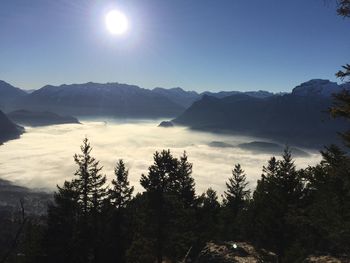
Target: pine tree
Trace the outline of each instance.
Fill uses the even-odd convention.
[[[178,166],[178,160],[171,155],[170,150],[163,150],[161,153],[157,152],[154,155],[154,164],[149,167],[148,175],[142,175],[141,178],[140,183],[145,189],[149,198],[150,208],[153,212],[155,225],[156,252],[157,262],[162,263],[164,254],[165,232],[165,226],[167,222],[167,214],[168,210],[166,207],[166,194],[174,193],[176,184],[175,180]]]
[[[73,182],[78,189],[79,193],[79,203],[82,207],[83,216],[87,217],[89,212],[92,211],[98,212],[101,209],[103,201],[106,195],[106,189],[105,185],[106,181],[106,177],[100,173],[103,168],[99,166],[99,162],[95,158],[91,156],[92,149],[89,142],[87,138],[85,138],[81,147],[81,154],[74,154],[74,160],[78,167],[75,173],[76,178]]]
[[[295,241],[296,226],[295,222],[298,218],[298,213],[301,208],[299,206],[303,204],[304,192],[304,184],[299,172],[296,170],[294,162],[292,158],[290,149],[286,147],[281,160],[277,162],[274,157],[270,159],[267,166],[263,168],[263,172],[261,180],[259,180],[255,192],[254,190],[253,198],[249,213],[252,217],[252,221],[249,221],[253,232],[254,240],[257,244],[262,245],[276,252],[281,257],[283,257],[289,245]]]
[[[350,92],[347,90],[345,90],[340,93],[334,95],[335,100],[332,107],[330,108],[330,112],[333,117],[338,118],[343,118],[347,120],[348,121],[350,121]],[[345,143],[349,148],[350,146],[350,130],[341,133],[341,135]],[[350,76],[350,64],[349,67],[349,73],[348,73]]]
[[[194,188],[194,182],[191,176],[192,170],[192,164],[189,164],[186,153],[179,159],[173,157],[169,150],[163,150],[161,153],[157,152],[154,155],[154,164],[149,167],[148,175],[142,175],[140,183],[146,190],[145,194],[148,198],[149,212],[152,218],[149,223],[149,228],[154,229],[155,251],[158,262],[162,262],[164,254],[172,260],[179,260],[187,251],[193,239],[194,241],[193,229],[195,213],[194,206],[195,195]]]
[[[211,188],[208,188],[205,193],[202,194],[199,198],[199,202],[197,210],[197,222],[196,227],[197,231],[196,235],[198,240],[198,248],[200,249],[210,240],[214,241],[219,239],[219,227],[220,205],[216,191]]]
[[[180,197],[183,201],[186,207],[193,207],[195,204],[195,185],[194,180],[192,176],[192,164],[188,162],[188,157],[185,151],[182,156],[181,156],[178,164],[177,177],[177,184],[178,182],[177,190]]]
[[[130,218],[126,218],[126,210],[133,197],[132,196],[135,187],[131,187],[128,178],[128,171],[123,160],[120,159],[115,166],[114,173],[115,177],[112,181],[112,188],[108,190],[108,197],[105,203],[105,208],[103,221],[105,224],[105,232],[103,236],[104,242],[104,247],[107,251],[103,255],[102,261],[107,263],[110,262],[124,262],[128,243],[127,241],[128,231],[129,231],[127,222]]]
[[[350,0],[337,0],[338,4],[338,8],[337,10],[339,15],[342,16],[346,17],[350,17]]]
[[[334,95],[335,100],[333,106],[329,110],[332,116],[336,118],[345,118],[348,122],[350,119],[350,93],[348,90],[344,90],[339,93]],[[338,11],[337,9],[339,15],[345,17],[350,17],[350,0],[339,0],[338,3]],[[344,69],[338,71],[336,74],[337,77],[344,81],[350,81],[350,64],[347,64],[341,67]],[[340,133],[346,145],[350,148],[350,130]]]
[[[236,216],[239,211],[239,210],[243,208],[245,202],[249,199],[250,195],[250,191],[251,190],[247,189],[248,182],[246,182],[246,176],[240,165],[241,164],[236,164],[233,170],[232,171],[232,176],[226,184],[227,189],[224,193],[224,203],[232,209]]]
[[[47,222],[48,226],[47,235],[47,251],[49,262],[83,262],[79,255],[83,252],[83,249],[81,241],[78,236],[79,219],[80,209],[78,201],[78,191],[73,183],[65,181],[62,187],[57,186],[58,190],[54,195],[54,202],[48,206],[48,213]]]
[[[332,145],[321,152],[323,158],[320,164],[313,167],[309,167],[306,171],[306,176],[308,180],[309,200],[307,210],[307,215],[308,223],[312,222],[312,232],[309,230],[308,237],[309,243],[313,244],[314,250],[327,251],[331,253],[343,253],[350,250],[350,221],[350,160],[346,153],[336,146]]]
[[[247,206],[248,202],[250,198],[250,191],[247,187],[249,182],[246,182],[246,176],[240,165],[241,164],[236,164],[232,172],[232,177],[230,177],[228,182],[226,182],[226,190],[223,195],[223,206],[220,217],[221,218],[220,227],[220,235],[222,239],[227,240],[237,240],[241,236],[241,232],[240,219],[244,210]]]
[[[130,187],[130,184],[128,180],[128,171],[125,166],[125,163],[120,159],[117,164],[114,171],[115,177],[112,181],[113,188],[109,190],[109,197],[110,201],[116,209],[125,208],[128,202],[132,199],[132,195],[134,190],[133,186]]]

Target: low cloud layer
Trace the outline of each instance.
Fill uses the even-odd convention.
[[[113,179],[113,169],[117,160],[121,158],[125,161],[129,170],[131,184],[135,186],[136,191],[142,191],[139,180],[142,173],[146,173],[153,160],[153,152],[169,148],[176,157],[186,151],[189,157],[189,161],[193,163],[193,175],[195,179],[197,192],[201,193],[210,186],[222,194],[225,188],[225,182],[230,177],[233,164],[240,163],[245,171],[251,187],[255,187],[256,181],[260,177],[262,168],[271,156],[267,154],[258,154],[236,148],[219,148],[207,146],[211,141],[221,141],[235,145],[244,142],[250,142],[257,139],[247,137],[222,135],[193,131],[182,127],[166,128],[157,127],[158,122],[145,121],[124,123],[113,121],[104,122],[96,121],[86,121],[81,125],[61,125],[37,128],[27,128],[27,132],[18,140],[14,140],[0,146],[0,177],[28,187],[54,190],[56,185],[72,178],[76,167],[73,158],[74,153],[78,153],[84,136],[88,137],[93,147],[92,155],[98,160],[103,167],[103,171],[109,179]],[[301,168],[320,162],[320,155],[314,151],[308,158],[296,158],[296,165]]]

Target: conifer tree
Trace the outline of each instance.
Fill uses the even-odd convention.
[[[164,229],[167,222],[166,207],[166,193],[172,193],[173,195],[176,188],[176,181],[175,181],[178,164],[178,160],[171,155],[170,150],[163,150],[161,153],[157,152],[154,155],[154,164],[149,167],[148,175],[142,175],[141,178],[140,183],[145,189],[149,198],[150,205],[153,212],[155,225],[156,255],[158,263],[162,263],[164,254],[165,233]]]
[[[350,17],[350,0],[337,0],[338,4],[338,8],[337,10],[339,15],[345,17]]]
[[[312,232],[309,231],[308,237],[309,243],[313,244],[315,250],[326,251],[333,253],[343,253],[350,250],[350,221],[350,160],[346,153],[336,146],[332,145],[321,152],[323,158],[320,164],[313,167],[309,167],[306,171],[306,176],[309,182],[307,186],[309,190],[309,199],[307,211],[307,218],[312,224]]]
[[[344,90],[339,93],[334,95],[334,103],[329,110],[332,116],[336,118],[343,118],[350,122],[350,94],[349,90]],[[350,17],[350,0],[339,0],[338,3],[338,11],[337,9],[339,15],[345,17]],[[339,70],[336,74],[337,77],[344,81],[350,82],[350,64],[345,64],[347,65],[342,66],[342,70]],[[340,133],[346,145],[350,148],[350,130],[349,130],[342,133]]]
[[[192,164],[188,162],[188,157],[185,151],[181,157],[180,157],[178,165],[177,176],[177,184],[178,182],[177,190],[180,197],[183,201],[186,207],[193,207],[195,202],[195,185],[194,180],[192,176]]]
[[[65,181],[62,187],[57,186],[58,190],[54,195],[54,202],[48,206],[48,213],[47,222],[48,226],[47,245],[46,243],[48,258],[50,262],[82,262],[79,253],[81,253],[83,249],[81,241],[80,242],[78,234],[80,207],[78,201],[78,191],[73,183]]]
[[[154,155],[154,164],[149,167],[148,175],[142,175],[140,183],[145,188],[149,206],[149,213],[151,216],[149,226],[154,229],[155,250],[157,261],[162,262],[164,254],[174,260],[179,260],[189,248],[192,239],[194,239],[193,234],[194,209],[193,209],[195,197],[194,186],[194,182],[191,176],[192,170],[192,164],[189,164],[186,153],[179,159],[173,157],[169,150],[163,150],[161,153],[157,152]]]
[[[125,208],[128,202],[132,199],[132,195],[134,190],[134,187],[130,185],[128,178],[128,170],[126,169],[124,161],[120,159],[117,164],[114,171],[115,177],[112,181],[112,184],[113,188],[109,190],[109,198],[112,204],[116,209]]]
[[[197,226],[196,224],[197,231],[198,247],[201,248],[210,240],[214,241],[219,239],[219,224],[220,208],[220,204],[218,200],[218,196],[216,191],[211,188],[208,188],[205,193],[202,194],[199,198],[198,206],[197,211]]]
[[[289,245],[295,241],[295,224],[291,222],[296,220],[298,212],[304,196],[304,184],[299,172],[296,170],[294,162],[292,158],[290,149],[286,147],[281,160],[277,162],[274,157],[269,160],[267,167],[263,167],[263,174],[261,180],[259,180],[255,191],[254,191],[250,214],[252,215],[253,219],[251,223],[253,230],[254,240],[257,244],[262,245],[276,252],[282,259]]]
[[[240,165],[241,164],[236,164],[233,170],[232,171],[232,176],[226,184],[227,189],[224,193],[224,203],[232,209],[236,216],[239,211],[242,207],[243,207],[245,202],[249,199],[250,195],[250,191],[251,190],[247,189],[248,182],[246,182],[246,176]]]
[[[246,176],[240,165],[241,164],[236,164],[232,171],[232,175],[226,183],[226,190],[223,195],[223,206],[220,217],[221,221],[220,236],[225,240],[237,240],[240,236],[240,219],[243,212],[247,205],[250,198],[250,191],[247,187],[249,182],[246,182]]]
[[[83,216],[86,217],[90,211],[100,211],[104,199],[106,195],[106,189],[105,185],[106,181],[106,177],[100,173],[102,169],[99,165],[99,161],[90,155],[92,150],[87,138],[85,138],[81,147],[81,154],[74,154],[74,160],[78,167],[75,173],[76,179],[73,181],[78,189],[79,193],[79,197],[78,201],[82,208]]]
[[[106,202],[103,221],[106,226],[104,227],[105,231],[103,239],[104,239],[104,247],[108,250],[103,254],[103,262],[124,262],[128,243],[127,241],[128,231],[129,231],[127,221],[130,221],[126,217],[126,211],[127,207],[131,201],[134,187],[130,185],[128,178],[128,171],[123,160],[121,158],[117,163],[114,170],[114,178],[112,181],[112,188],[108,190],[108,197]]]

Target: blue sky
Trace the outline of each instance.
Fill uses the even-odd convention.
[[[313,78],[322,78],[335,80],[334,73],[344,64],[350,62],[350,19],[345,19],[337,16],[334,1],[314,0],[295,0],[291,1],[269,0],[124,0],[117,1],[101,0],[0,0],[0,78],[16,86],[28,89],[39,88],[47,84],[80,83],[91,81],[98,82],[117,82],[135,84],[148,89],[159,86],[168,88],[179,86],[187,90],[203,91],[208,90],[254,90],[263,89],[276,92],[290,90],[296,85]],[[113,36],[107,30],[104,23],[105,13],[114,8],[121,10],[129,19],[130,27],[127,33],[121,36]]]

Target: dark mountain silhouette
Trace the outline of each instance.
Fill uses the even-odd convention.
[[[172,101],[178,104],[183,106],[184,108],[188,108],[193,102],[199,99],[200,99],[201,95],[194,91],[186,91],[180,88],[173,88],[169,89],[161,88],[156,88],[152,90],[154,93],[159,94],[166,97]]]
[[[17,95],[6,101],[6,110],[11,111],[23,109],[31,111],[44,111],[55,112],[59,114],[81,116],[103,116],[126,117],[174,117],[180,114],[194,102],[198,100],[207,93],[213,96],[221,98],[234,94],[242,94],[239,91],[211,93],[209,92],[199,93],[192,91],[185,91],[180,88],[165,89],[163,88],[156,88],[152,90],[144,89],[134,85],[115,83],[110,83],[102,84],[89,82],[84,84],[76,84],[55,86],[49,85],[37,90],[32,90],[28,92],[12,87],[12,91],[17,91]],[[258,91],[256,92],[245,92],[244,94],[254,97],[267,97],[274,94],[264,91]]]
[[[15,87],[4,81],[0,80],[0,105],[1,109],[5,110],[8,106],[13,104],[13,101],[17,99],[26,95],[27,93],[24,91],[20,89]]]
[[[252,97],[260,98],[264,98],[269,97],[275,94],[265,91],[250,91],[246,92],[234,91],[229,91],[211,92],[207,91],[200,93],[193,91],[186,91],[180,88],[174,88],[168,89],[160,88],[156,88],[152,90],[152,91],[158,94],[162,95],[166,97],[172,101],[186,108],[192,105],[192,103],[199,100],[205,95],[207,95],[218,98],[222,98],[227,97],[233,95],[241,94],[245,94]]]
[[[26,213],[34,214],[38,215],[45,214],[47,209],[47,203],[53,199],[51,194],[39,191],[35,191],[31,189],[13,184],[12,182],[0,178],[0,212],[5,211],[18,211],[19,207],[19,200],[23,200],[25,205]]]
[[[208,91],[201,93],[202,97],[204,95],[206,95],[218,98],[222,98],[234,95],[243,94],[244,94],[251,97],[258,98],[265,98],[270,97],[275,95],[276,94],[266,91],[261,90],[257,91],[250,91],[246,92],[234,91],[228,91],[212,92],[208,92]]]
[[[263,153],[277,155],[281,154],[285,148],[285,146],[274,143],[268,142],[258,141],[254,141],[252,142],[239,144],[238,146],[239,148],[251,151],[255,153]],[[306,157],[310,155],[306,152],[300,149],[294,147],[290,148],[290,149],[293,155],[293,156]]]
[[[271,96],[266,98],[260,99],[243,94],[234,95],[220,99],[205,95],[202,99],[196,102],[182,114],[172,121],[175,123],[188,126],[195,129],[251,135],[272,139],[284,144],[293,144],[310,147],[317,147],[334,142],[338,142],[337,132],[344,131],[347,127],[347,122],[340,120],[332,120],[327,111],[332,103],[332,96],[320,96],[319,92],[313,92],[320,83],[311,81],[316,85],[307,85],[311,82],[302,84],[298,89],[294,89],[292,93],[279,96]]]
[[[210,147],[223,148],[232,148],[236,147],[256,153],[261,153],[268,154],[279,155],[284,151],[285,147],[285,146],[276,143],[260,141],[255,141],[247,143],[243,143],[236,145],[231,144],[226,142],[218,141],[213,141],[208,144]],[[310,155],[306,152],[300,149],[295,147],[291,147],[290,149],[294,156],[305,157]]]
[[[17,123],[22,125],[35,126],[42,126],[60,124],[76,123],[77,124],[79,123],[78,119],[75,118],[71,116],[61,116],[57,114],[50,112],[35,112],[24,110],[17,110],[19,111],[14,111],[7,114],[8,117],[13,121]]]
[[[9,140],[18,138],[24,131],[23,127],[19,126],[15,124],[1,111],[0,112],[0,144],[1,144]]]
[[[162,121],[158,126],[158,127],[162,127],[169,128],[167,127],[172,127],[175,125],[170,121]]]
[[[84,84],[78,84],[55,86],[46,86],[32,93],[17,101],[15,108],[25,109],[35,111],[48,111],[55,112],[59,114],[78,115],[87,115],[94,116],[103,115],[127,117],[157,117],[176,116],[182,112],[184,108],[165,97],[150,90],[144,89],[137,86],[115,83],[100,84],[91,82]]]
[[[350,90],[350,83],[346,83],[339,86],[336,82],[332,82],[328,80],[318,79],[313,79],[298,86],[293,89],[292,94],[296,95],[297,96],[310,96],[331,97],[334,93],[338,93],[342,91],[344,89]]]

